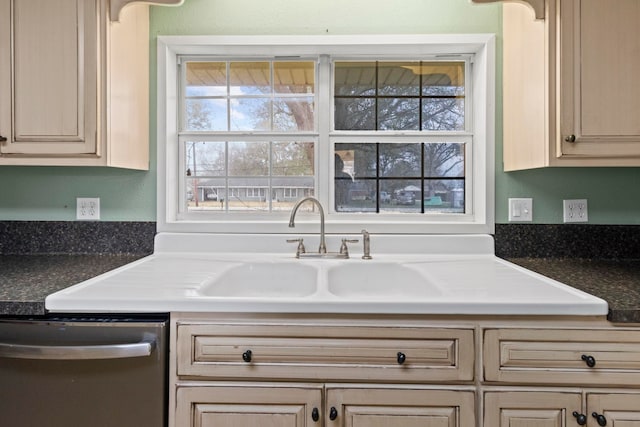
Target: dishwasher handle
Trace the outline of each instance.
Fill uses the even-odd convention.
[[[156,340],[143,340],[142,342],[104,345],[70,346],[53,346],[23,345],[7,343],[0,343],[0,358],[34,359],[53,360],[89,360],[130,358],[150,356],[156,347]]]

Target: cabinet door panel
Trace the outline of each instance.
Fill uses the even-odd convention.
[[[587,406],[590,414],[594,413],[605,416],[607,422],[607,426],[616,427],[640,427],[640,394],[626,393],[592,393],[587,395]],[[596,426],[598,425],[593,418],[591,425]]]
[[[5,135],[9,141],[2,148],[2,152],[8,154],[55,154],[96,153],[97,107],[97,66],[98,38],[96,1],[70,0],[12,0],[10,4],[11,40],[9,79],[12,83],[11,99],[12,123],[12,135]]]
[[[640,112],[640,87],[637,83],[637,77],[640,73],[640,28],[636,25],[640,18],[640,3],[636,0],[618,0],[613,8],[609,3],[598,0],[572,0],[560,2],[561,30],[561,50],[560,54],[561,80],[561,134],[562,154],[610,157],[640,156],[640,121],[636,120]],[[563,139],[568,135],[575,135],[575,142],[567,142]]]
[[[563,427],[576,424],[572,415],[574,411],[580,412],[582,405],[580,393],[548,392],[535,392],[486,392],[484,398],[484,426],[499,427]]]
[[[321,414],[322,388],[314,386],[286,386],[271,384],[259,385],[234,386],[216,385],[189,387],[178,387],[176,401],[176,425],[183,427],[244,427],[249,426],[272,427],[302,427],[316,423],[312,419],[312,412],[315,407]]]
[[[433,390],[427,389],[361,388],[343,388],[336,386],[327,386],[327,401],[326,418],[328,426],[357,427],[462,427],[475,425],[475,396],[473,391]],[[330,408],[336,408],[337,417],[331,421]]]

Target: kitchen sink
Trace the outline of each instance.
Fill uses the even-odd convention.
[[[303,265],[296,262],[248,262],[230,268],[217,277],[207,281],[198,289],[197,293],[202,296],[226,298],[297,298],[306,297],[315,293],[317,288],[317,269],[308,265]]]
[[[431,282],[418,271],[404,265],[396,263],[382,263],[360,262],[356,264],[346,264],[329,268],[327,276],[327,288],[330,293],[341,298],[352,298],[357,300],[382,299],[394,300],[399,298],[408,299],[412,301],[427,299],[442,295],[442,293],[435,284]]]

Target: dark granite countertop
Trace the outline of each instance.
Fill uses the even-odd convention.
[[[630,323],[640,323],[640,259],[597,259],[563,258],[508,258],[509,261],[603,299],[608,302],[609,306],[608,320],[613,322]]]
[[[45,315],[45,297],[50,294],[131,262],[144,256],[140,255],[119,254],[97,255],[0,255],[0,315],[12,316],[31,315]]]

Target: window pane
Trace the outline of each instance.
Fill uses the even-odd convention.
[[[273,101],[273,131],[310,131],[314,130],[314,97],[288,97],[286,98],[275,98]]]
[[[225,184],[225,180],[221,178],[199,178],[196,177],[187,179],[186,184],[186,200],[188,211],[217,210],[219,211],[224,209]]]
[[[464,130],[465,126],[464,105],[464,99],[456,98],[447,98],[443,99],[424,99],[422,109],[422,126],[423,130],[440,130],[459,131]]]
[[[186,68],[186,97],[197,96],[225,96],[227,93],[227,71],[226,62],[188,62]]]
[[[419,99],[415,98],[383,98],[378,100],[378,130],[420,130],[419,104]]]
[[[335,145],[335,173],[344,172],[353,178],[375,177],[377,169],[377,148],[376,144],[351,144],[339,143]]]
[[[196,98],[185,100],[185,129],[192,131],[222,131],[227,130],[227,102],[223,99],[213,99]]]
[[[235,131],[267,131],[271,129],[271,101],[267,98],[237,98],[231,100],[230,125],[230,130]]]
[[[302,94],[311,94],[315,93],[315,68],[313,62],[308,61],[304,62],[273,62],[274,72],[274,91],[278,94],[287,94],[291,93]]]
[[[418,143],[416,144],[379,144],[380,156],[380,175],[382,176],[399,178],[404,177],[421,177],[421,154],[422,145]]]
[[[267,94],[271,93],[271,77],[270,62],[265,61],[263,62],[230,62],[230,74],[229,78],[231,95],[248,95]]]
[[[267,176],[269,173],[269,142],[229,142],[229,176]]]
[[[228,211],[265,211],[269,209],[269,181],[268,177],[256,177],[252,178],[229,178],[229,188]]]
[[[385,96],[418,96],[420,93],[420,74],[413,71],[421,66],[419,62],[403,62],[399,63],[389,62],[384,62],[379,64],[378,71],[378,94]]]
[[[422,192],[420,180],[400,180],[393,179],[380,182],[380,191],[385,193],[390,196],[388,203],[380,203],[380,212],[406,212],[417,213],[421,212],[420,201]]]
[[[375,193],[376,195],[375,181],[369,180],[352,180],[351,177],[343,175],[336,175],[335,180],[335,208],[337,212],[376,212]]]
[[[465,62],[443,62],[441,63],[424,63],[421,65],[422,81],[422,94],[426,96],[465,96]]]
[[[295,203],[300,199],[314,194],[314,180],[312,176],[297,177],[272,178],[272,210],[283,211],[290,211]],[[300,209],[306,209],[307,204],[311,206],[311,203],[305,203]]]
[[[224,176],[226,171],[225,166],[225,142],[198,142],[186,142],[184,147],[185,151],[185,168],[187,176]]]
[[[335,129],[340,130],[376,130],[376,102],[375,98],[335,98]]]
[[[376,92],[376,62],[335,62],[334,77],[335,94],[338,96],[373,96]]]
[[[452,213],[464,213],[464,189],[465,181],[462,179],[456,179],[452,180],[425,180],[424,187],[424,192],[425,196],[423,201],[425,212]]]
[[[427,177],[464,177],[465,173],[465,163],[464,150],[465,144],[461,143],[432,143],[430,144],[424,144],[424,152],[425,156],[424,165],[424,175]]]
[[[314,171],[314,142],[276,142],[272,144],[272,176],[304,176],[313,175]]]

